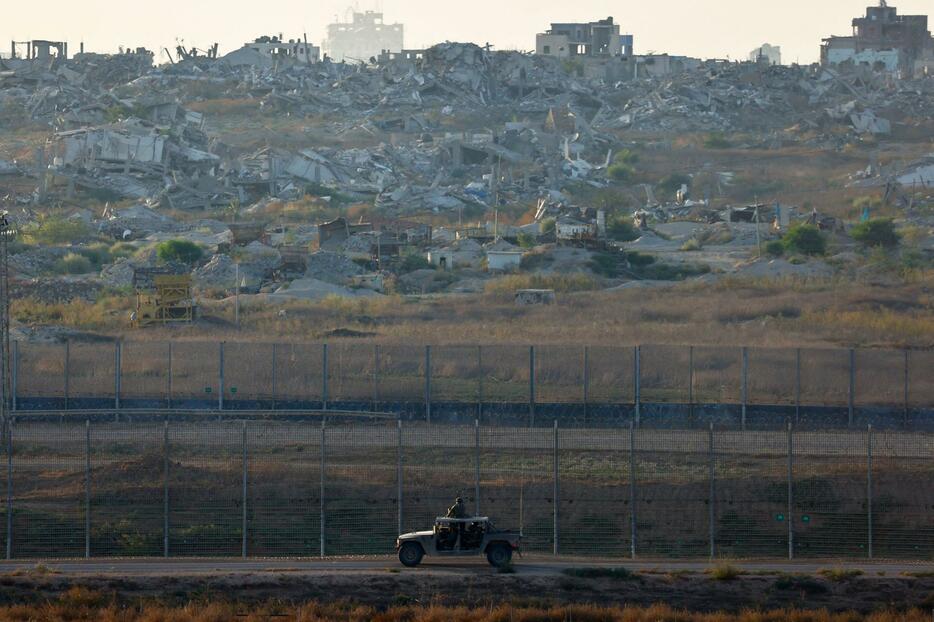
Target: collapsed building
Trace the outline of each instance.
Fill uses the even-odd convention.
[[[404,47],[404,26],[398,23],[386,24],[382,13],[371,11],[353,12],[350,22],[340,22],[328,25],[326,46],[328,57],[336,62],[368,62],[379,57],[384,53],[401,53]]]
[[[320,48],[308,43],[306,38],[285,40],[282,35],[277,36],[266,36],[260,37],[238,49],[223,56],[221,60],[233,67],[243,66],[258,67],[271,67],[290,62],[296,63],[313,64],[320,61]]]
[[[934,40],[928,26],[928,15],[899,15],[896,7],[888,5],[887,0],[880,0],[879,5],[866,8],[866,16],[853,19],[853,36],[834,36],[824,39],[821,51],[821,63],[825,66],[849,64],[866,66],[875,69],[910,76],[915,74],[916,63],[925,61],[934,57]]]

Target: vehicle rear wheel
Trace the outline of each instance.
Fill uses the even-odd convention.
[[[508,546],[504,544],[493,544],[487,548],[487,557],[489,564],[497,568],[501,568],[506,566],[511,562],[512,554],[512,549]]]
[[[406,542],[399,548],[399,559],[402,564],[407,567],[417,567],[421,562],[424,555],[424,551],[421,545],[415,542]]]

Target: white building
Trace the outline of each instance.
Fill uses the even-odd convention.
[[[382,13],[367,11],[363,13],[354,12],[351,23],[341,22],[329,25],[327,29],[327,40],[325,45],[329,58],[335,61],[352,63],[361,62],[368,62],[372,59],[377,59],[384,53],[401,53],[404,46],[404,26],[398,23],[386,24]]]
[[[522,258],[524,253],[520,251],[487,251],[487,269],[491,272],[510,272],[517,271],[520,267]]]

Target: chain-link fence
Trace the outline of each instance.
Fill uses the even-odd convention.
[[[392,554],[397,533],[429,528],[456,496],[464,496],[469,510],[491,517],[501,527],[522,530],[524,550],[537,553],[627,558],[828,558],[934,560],[934,434],[888,430],[814,431],[663,430],[626,427],[561,428],[557,421],[539,427],[444,424],[340,415],[305,421],[174,421],[157,424],[11,420],[3,428],[2,454],[6,483],[0,531],[9,558],[140,557],[303,557]]]
[[[12,358],[13,411],[184,409],[189,410],[324,410],[402,413],[407,420],[470,423],[478,416],[483,423],[527,425],[557,419],[566,427],[634,421],[638,427],[705,429],[709,423],[741,429],[782,429],[790,422],[798,428],[934,428],[934,351],[779,349],[681,346],[601,347],[545,346],[423,346],[366,344],[164,343],[128,343],[16,344]]]

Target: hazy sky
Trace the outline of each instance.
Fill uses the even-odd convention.
[[[821,38],[833,34],[845,35],[851,31],[851,21],[875,0],[775,0],[766,3],[747,0],[653,0],[649,2],[525,0],[357,0],[358,9],[382,8],[388,20],[406,24],[406,47],[417,48],[445,40],[491,43],[498,48],[534,49],[535,33],[545,30],[551,21],[590,21],[613,15],[625,31],[636,36],[636,52],[662,51],[693,56],[743,58],[755,47],[766,42],[782,46],[784,61],[807,63],[818,59]],[[323,40],[325,25],[347,12],[349,0],[277,0],[273,2],[238,0],[192,0],[188,2],[159,2],[135,0],[49,0],[42,3],[6,2],[0,17],[0,51],[9,54],[9,40],[48,39],[69,41],[70,51],[78,51],[78,43],[83,40],[88,51],[115,51],[119,45],[174,49],[176,38],[202,49],[217,41],[223,54],[260,35],[284,33],[287,38],[298,38],[306,31],[310,41],[317,44]],[[901,14],[934,13],[932,0],[895,0]]]

